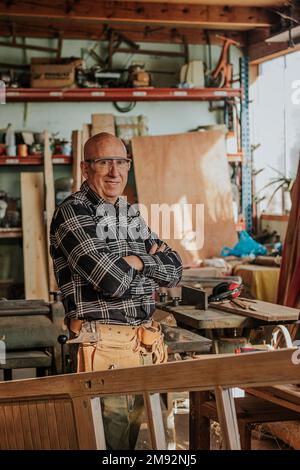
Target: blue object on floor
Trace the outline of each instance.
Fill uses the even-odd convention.
[[[240,237],[239,242],[231,249],[227,247],[224,247],[221,252],[221,256],[227,256],[231,255],[239,257],[248,256],[252,254],[257,256],[259,255],[263,255],[267,254],[267,249],[262,245],[257,242],[245,231],[240,231]]]

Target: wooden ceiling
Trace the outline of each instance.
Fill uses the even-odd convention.
[[[194,44],[209,43],[219,43],[216,32],[222,33],[239,41],[242,46],[248,44],[248,32],[263,31],[268,33],[272,27],[280,22],[278,11],[287,1],[283,0],[166,0],[107,1],[97,0],[27,0],[23,1],[11,0],[0,0],[0,36],[15,37],[59,37],[77,39],[92,39],[96,40],[107,39],[107,32],[110,27],[125,34],[130,39],[135,41],[168,42],[184,42]]]
[[[242,6],[266,7],[279,6],[289,3],[286,0],[164,0],[163,4],[164,3],[192,4],[203,5],[209,5]],[[149,2],[154,3],[161,3],[161,0],[149,0]],[[144,3],[146,0],[135,0],[140,3]],[[129,2],[133,0],[125,0],[125,2]]]

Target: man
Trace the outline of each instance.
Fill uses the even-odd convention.
[[[79,191],[71,195],[57,208],[52,221],[50,239],[50,249],[58,285],[63,295],[63,300],[70,329],[79,345],[77,371],[103,370],[118,367],[130,367],[151,363],[158,363],[166,360],[165,348],[160,330],[151,320],[155,307],[154,292],[160,286],[173,287],[179,282],[182,272],[182,264],[178,254],[153,235],[137,211],[121,197],[127,182],[130,165],[126,149],[121,140],[107,133],[100,133],[89,139],[84,148],[84,161],[80,164],[85,180]],[[137,439],[143,407],[141,397],[106,397],[102,403],[106,442],[109,449],[133,449]]]

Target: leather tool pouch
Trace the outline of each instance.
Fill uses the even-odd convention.
[[[152,321],[150,325],[143,325],[139,327],[137,333],[139,348],[142,355],[152,354],[152,364],[156,364],[160,363],[167,362],[168,355],[167,351],[167,347],[164,343],[164,336],[162,332],[160,324],[154,321]]]

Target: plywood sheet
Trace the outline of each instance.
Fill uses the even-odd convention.
[[[44,175],[45,197],[46,218],[47,250],[48,273],[49,285],[49,290],[52,292],[58,290],[57,285],[54,274],[53,268],[53,264],[49,249],[50,237],[50,227],[55,208],[54,174],[53,171],[52,154],[50,149],[49,136],[48,131],[44,131]]]
[[[158,227],[153,217],[148,218],[150,227],[169,243],[182,257],[185,264],[190,263],[202,258],[220,256],[221,249],[225,246],[232,247],[237,241],[237,236],[233,219],[233,206],[224,134],[218,129],[204,132],[150,137],[135,137],[132,141],[135,175],[139,202],[147,208],[148,214],[151,214],[151,204],[167,204],[169,209],[173,204],[177,204],[177,212],[171,224],[170,236],[164,229],[161,222]],[[201,217],[203,208],[204,222]]]
[[[92,114],[92,128],[91,135],[93,136],[98,133],[102,132],[106,132],[115,135],[115,130],[114,115],[112,114]]]
[[[44,221],[44,198],[43,173],[21,173],[21,191],[22,213],[23,238],[24,266],[25,295],[26,299],[49,299],[48,276],[47,266],[46,243],[46,229]]]
[[[72,154],[73,158],[72,169],[73,184],[72,188],[72,192],[75,192],[79,190],[81,185],[81,169],[80,165],[82,157],[82,131],[77,130],[72,132]]]

